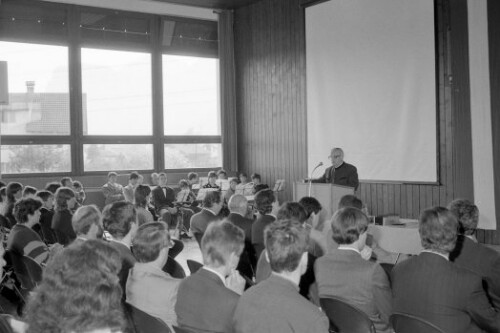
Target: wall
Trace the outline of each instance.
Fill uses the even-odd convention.
[[[255,4],[235,11],[235,41],[238,136],[238,166],[246,171],[261,173],[267,183],[273,184],[276,179],[284,178],[289,186],[281,196],[282,200],[292,200],[292,182],[307,177],[306,121],[305,50],[304,12],[299,0],[264,0]],[[439,184],[431,185],[381,183],[361,183],[358,194],[374,215],[397,213],[406,218],[417,218],[421,210],[432,205],[447,205],[453,198],[462,197],[473,199],[472,168],[472,149],[471,142],[467,26],[467,0],[436,0],[438,71],[438,105],[437,120],[439,124]],[[482,242],[500,244],[497,233],[481,231],[477,236]]]

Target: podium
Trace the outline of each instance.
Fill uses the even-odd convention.
[[[354,193],[354,188],[350,187],[332,184],[318,183],[311,183],[311,196],[317,199],[321,204],[323,208],[326,212],[329,219],[337,209],[340,199],[345,195],[351,194],[352,196]],[[299,182],[301,181],[296,181],[293,185],[293,193],[294,201],[299,201],[302,197],[309,196],[309,183]]]

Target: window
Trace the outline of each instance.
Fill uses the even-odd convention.
[[[216,168],[222,166],[222,151],[221,144],[165,144],[164,150],[165,156],[165,168],[168,169],[204,168]]]
[[[71,171],[71,153],[69,145],[2,145],[0,153],[1,157],[1,170],[2,174],[31,173],[67,172]]]
[[[123,170],[146,170],[153,169],[154,165],[153,160],[153,145],[129,144],[86,144],[84,147],[84,167],[85,171],[100,171]]]

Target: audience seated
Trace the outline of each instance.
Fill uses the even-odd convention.
[[[422,253],[396,265],[392,271],[391,277],[393,292],[393,311],[400,312],[416,316],[426,320],[437,326],[445,332],[464,332],[471,333],[484,331],[489,332],[500,332],[500,313],[496,312],[490,304],[482,286],[481,277],[449,261],[449,254],[455,247],[457,236],[458,223],[453,213],[443,207],[434,207],[423,212],[419,219],[419,231],[423,249]]]
[[[332,218],[331,226],[334,241],[339,244],[338,248],[318,259],[314,266],[318,288],[319,298],[330,297],[340,298],[364,312],[374,323],[377,332],[392,332],[389,322],[389,318],[392,313],[392,296],[388,276],[380,265],[371,261],[364,260],[361,255],[361,251],[365,246],[367,236],[368,218],[363,212],[356,208],[349,207],[338,210]]]
[[[223,169],[221,169],[217,171],[217,178],[221,180],[226,180],[227,178],[227,172]]]
[[[209,188],[216,189],[220,189],[220,188],[216,183],[217,179],[218,179],[217,175],[214,171],[210,171],[208,174],[208,183],[203,186],[203,188]]]
[[[125,328],[125,322],[120,302],[122,292],[118,282],[117,273],[120,268],[120,261],[118,252],[103,241],[93,240],[77,244],[73,244],[53,257],[48,263],[43,275],[43,280],[28,300],[26,315],[25,319],[29,325],[28,332],[38,333],[51,332],[122,332]]]
[[[227,203],[228,203],[230,199],[236,192],[236,188],[239,182],[237,178],[231,178],[229,182],[229,188],[224,195],[224,202]]]
[[[154,217],[151,213],[148,208],[150,203],[151,197],[151,190],[149,186],[145,185],[137,185],[134,191],[134,205],[136,209],[137,215],[137,221],[140,227],[144,223],[154,222]]]
[[[124,291],[129,271],[135,264],[136,260],[131,251],[131,244],[137,230],[137,215],[133,204],[125,201],[117,201],[105,207],[102,213],[104,229],[108,232],[111,238],[110,241],[110,245],[118,251],[122,262],[119,274],[120,285]]]
[[[251,176],[251,180],[253,184],[253,192],[254,194],[264,189],[269,189],[269,187],[267,184],[263,184],[261,179],[261,175],[257,173],[253,173]]]
[[[269,190],[263,190],[258,192],[255,196],[254,201],[255,199],[254,208],[258,211],[258,215],[252,226],[252,243],[254,247],[255,251],[256,257],[259,258],[264,248],[264,231],[265,227],[276,220],[276,216],[273,214],[273,210],[276,211],[279,205],[273,191]]]
[[[451,212],[456,216],[459,224],[459,233],[455,248],[450,254],[450,260],[460,267],[467,269],[481,276],[485,285],[485,289],[490,300],[496,309],[500,312],[500,254],[494,250],[478,243],[474,235],[478,226],[479,211],[476,205],[467,200],[462,199],[458,199],[451,202],[448,207]]]
[[[150,183],[151,187],[154,187],[159,185],[159,174],[155,172],[153,172],[150,176]]]
[[[78,205],[83,205],[86,199],[86,195],[83,185],[80,181],[73,181],[73,184],[72,184],[75,194],[75,195]]]
[[[31,197],[25,198],[19,199],[15,204],[13,213],[16,219],[17,223],[12,229],[8,237],[7,244],[7,249],[20,256],[28,256],[35,260],[39,264],[45,263],[48,259],[49,255],[49,250],[46,245],[41,239],[38,233],[31,228],[40,221],[40,208],[43,206],[41,200]]]
[[[42,234],[43,241],[48,244],[52,244],[57,243],[57,239],[55,234],[52,228],[52,220],[54,215],[54,211],[53,207],[54,203],[54,195],[50,192],[46,190],[36,192],[36,196],[42,201],[43,205],[40,209],[41,214],[39,223]]]
[[[329,227],[325,221],[325,213],[321,205],[317,199],[313,197],[304,197],[299,200],[299,204],[305,209],[306,213],[307,220],[306,224],[311,226],[311,233],[310,235],[314,242],[311,242],[310,245],[309,252],[315,256],[319,257],[327,253],[327,244],[324,229]]]
[[[70,177],[63,177],[60,182],[61,186],[61,187],[65,187],[72,188],[73,182],[72,178]]]
[[[243,231],[228,221],[210,223],[201,241],[201,249],[205,266],[192,275],[183,280],[179,287],[175,310],[179,326],[197,332],[209,332],[232,333],[232,318],[239,296],[243,292],[245,281],[235,269],[238,263],[240,255],[243,251],[245,235]]]
[[[55,198],[55,211],[54,215],[52,219],[52,228],[54,231],[57,239],[59,243],[65,246],[72,242],[76,237],[76,235],[72,227],[72,215],[71,211],[75,208],[76,204],[76,200],[74,192],[72,189],[65,187],[61,187],[56,191]]]
[[[199,184],[199,178],[198,174],[194,172],[190,172],[189,174],[188,172],[187,178],[190,185],[190,189],[193,190],[192,186],[195,184]]]
[[[58,182],[50,182],[46,184],[45,189],[53,194],[55,194],[57,190],[57,189],[61,187],[61,184]]]
[[[24,198],[28,197],[32,197],[36,195],[37,189],[35,187],[31,186],[25,186],[23,189],[22,193],[22,197]]]
[[[265,243],[272,271],[272,275],[267,279],[246,291],[240,298],[236,307],[233,320],[235,333],[252,333],[256,332],[263,333],[286,332],[328,332],[329,322],[325,314],[311,303],[299,295],[298,286],[301,275],[306,271],[308,257],[307,253],[308,233],[298,222],[289,220],[282,220],[269,224],[265,230]]]
[[[126,298],[128,303],[152,316],[156,317],[162,320],[172,328],[172,325],[178,325],[174,308],[176,301],[179,284],[181,280],[172,278],[169,274],[164,272],[162,268],[166,263],[168,258],[169,248],[171,245],[168,227],[164,222],[153,222],[141,225],[138,229],[132,243],[137,262],[130,271],[126,286]]]
[[[177,215],[178,211],[174,204],[175,200],[175,192],[172,188],[167,186],[167,176],[164,172],[159,174],[158,186],[152,190],[152,199],[156,212],[165,223],[170,226],[176,221],[175,219]]]
[[[124,187],[123,190],[124,199],[129,202],[134,203],[134,192],[138,185],[139,181],[139,174],[136,172],[132,172],[129,177],[129,184]]]
[[[182,203],[183,207],[187,208],[191,208],[192,206],[196,204],[196,198],[195,194],[191,190],[189,181],[185,179],[181,179],[178,184],[179,186],[179,191],[176,196],[176,200],[178,203]]]
[[[221,193],[217,191],[208,192],[202,202],[203,208],[199,213],[192,215],[190,223],[190,228],[192,233],[196,238],[198,242],[201,238],[205,232],[209,224],[220,219],[218,216],[223,204],[221,198]]]
[[[14,205],[18,199],[22,198],[22,194],[23,184],[15,182],[9,182],[6,188],[6,192],[7,200],[2,215],[8,220],[9,224],[8,228],[10,229],[16,224],[16,220],[13,214]]]
[[[244,185],[248,183],[248,177],[247,173],[243,172],[240,172],[238,176],[240,184],[240,185]]]
[[[103,239],[103,228],[102,217],[101,213],[98,208],[94,205],[89,205],[87,206],[83,206],[77,209],[72,218],[72,227],[75,232],[77,237],[74,243],[82,242],[93,239]]]
[[[102,186],[102,190],[105,198],[105,205],[107,205],[114,202],[124,200],[123,188],[122,185],[118,184],[117,181],[117,176],[118,176],[116,172],[109,172],[107,177],[108,179],[107,183]]]

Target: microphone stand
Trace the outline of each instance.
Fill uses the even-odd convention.
[[[309,185],[308,192],[308,196],[311,197],[312,178],[314,171],[318,168],[323,165],[323,162],[320,162],[312,171],[309,178]]]

